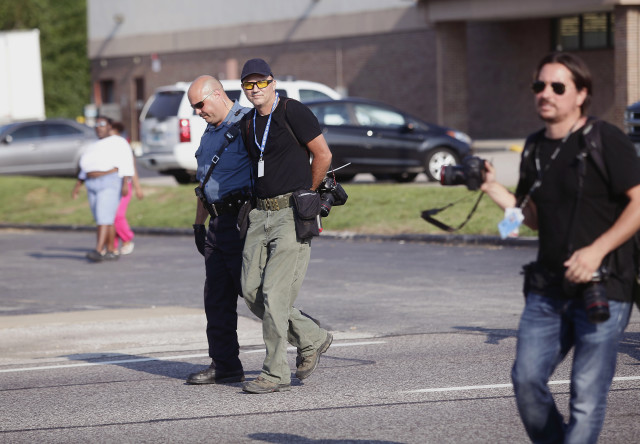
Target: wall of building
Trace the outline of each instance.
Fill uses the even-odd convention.
[[[277,76],[317,81],[352,95],[383,101],[412,113],[429,122],[438,123],[467,131],[474,138],[521,138],[541,125],[534,112],[530,84],[534,65],[551,47],[551,18],[492,21],[451,22],[430,26],[419,3],[402,0],[376,0],[369,10],[363,0],[352,3],[348,10],[342,10],[338,0],[300,2],[284,21],[252,24],[250,29],[239,24],[248,18],[242,15],[229,20],[224,28],[219,24],[208,29],[190,29],[184,23],[158,40],[158,22],[151,26],[139,7],[143,2],[89,0],[90,7],[100,9],[89,13],[94,22],[99,11],[109,18],[122,8],[124,21],[111,35],[106,25],[91,33],[92,76],[95,86],[102,80],[112,80],[114,84],[114,100],[122,111],[122,119],[134,138],[138,136],[135,127],[141,102],[136,102],[135,79],[142,79],[144,100],[150,96],[156,87],[180,81],[188,81],[203,73],[209,73],[223,79],[237,78],[244,62],[249,58],[262,57],[269,62]],[[614,111],[614,85],[626,82],[627,70],[614,80],[614,50],[578,51],[593,71],[595,94],[590,112],[621,125],[620,109]],[[188,0],[180,11],[211,10],[203,7],[205,0]],[[227,34],[237,37],[243,29],[246,39],[242,43],[215,38]],[[162,69],[153,71],[152,56]],[[143,27],[135,27],[140,20],[148,23]],[[265,31],[278,29],[280,34]],[[438,42],[436,28],[441,32]],[[134,42],[141,51],[134,50]]]
[[[468,24],[468,66],[469,132],[475,138],[491,138],[495,137],[520,138],[540,127],[541,123],[535,113],[533,98],[530,87],[534,70],[539,60],[551,50],[551,21],[547,19],[497,22],[473,22]],[[613,50],[576,51],[589,66],[593,74],[594,96],[589,113],[609,120],[613,119],[613,79],[614,73]]]
[[[375,36],[363,36],[302,42],[293,42],[286,45],[273,45],[158,54],[161,70],[157,72],[151,71],[151,56],[122,57],[92,61],[92,77],[96,83],[105,80],[114,80],[115,96],[121,107],[123,121],[130,124],[136,111],[133,87],[136,76],[144,78],[145,98],[150,96],[156,87],[182,81],[189,81],[206,72],[224,79],[237,78],[244,62],[252,57],[261,57],[268,61],[276,77],[301,79],[321,82],[337,89],[343,89],[350,95],[370,98],[392,104],[434,123],[437,118],[434,30],[424,30],[391,33]]]

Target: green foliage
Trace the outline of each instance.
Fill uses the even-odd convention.
[[[458,199],[464,199],[452,207],[438,214],[435,218],[455,227],[462,222],[473,206],[478,195],[467,191],[465,187],[442,187],[435,185],[413,184],[344,184],[349,197],[345,206],[332,207],[329,217],[321,219],[325,230],[375,234],[425,233],[444,234],[444,232],[421,219],[420,214],[425,209],[438,208]],[[0,216],[0,223],[63,225],[94,225],[85,192],[75,201],[71,199],[71,191],[76,179],[0,176],[0,208],[4,208]],[[135,227],[157,227],[190,228],[195,216],[196,197],[193,192],[194,185],[168,186],[143,186],[144,200],[138,200],[134,197],[130,203],[127,216],[131,225]],[[498,235],[497,224],[503,217],[502,211],[488,198],[484,197],[470,221],[459,233],[466,234]],[[522,227],[520,235],[525,236],[535,235],[531,230]]]
[[[38,28],[40,32],[40,40],[46,113],[47,117],[61,117],[74,118],[83,114],[83,106],[90,102],[90,79],[89,62],[87,56],[87,26],[86,21],[87,11],[86,0],[1,0],[0,5],[0,31]]]

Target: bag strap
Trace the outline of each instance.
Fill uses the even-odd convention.
[[[231,126],[227,130],[224,135],[224,140],[220,147],[214,155],[210,166],[202,183],[200,186],[203,192],[205,185],[210,178],[213,171],[220,159],[220,157],[226,148],[236,139],[240,132],[239,125],[238,121]]]
[[[287,115],[287,107],[286,109],[287,103],[292,99],[290,98],[284,98],[283,100],[284,114],[284,121],[288,131],[291,135],[297,142],[300,146],[304,148],[307,152],[309,155],[309,151],[306,145],[307,144],[302,143],[298,137],[297,137],[292,128],[288,120]]]
[[[603,157],[603,147],[600,128],[601,120],[591,117],[590,116],[582,132],[581,142],[583,147],[584,147],[596,166],[599,172],[608,184],[609,182],[609,175]]]

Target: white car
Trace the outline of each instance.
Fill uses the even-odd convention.
[[[189,102],[187,95],[190,82],[179,82],[175,84],[158,88],[148,100],[142,110],[140,118],[140,134],[142,149],[140,159],[147,168],[169,175],[173,175],[179,183],[189,183],[195,180],[197,165],[195,154],[207,124],[202,118],[196,115]],[[277,80],[277,90],[281,97],[289,97],[302,102],[319,99],[341,99],[341,94],[325,85],[316,82]],[[241,80],[221,80],[222,85],[230,99],[239,101],[242,106],[252,107],[241,90]]]

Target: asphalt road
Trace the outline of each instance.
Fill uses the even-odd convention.
[[[83,257],[94,241],[92,232],[1,231],[0,236],[0,405],[0,442],[160,442],[373,443],[511,443],[528,442],[517,414],[509,378],[519,314],[522,308],[520,266],[536,256],[533,247],[465,246],[396,242],[361,242],[322,238],[314,240],[309,271],[296,305],[317,318],[336,338],[314,374],[303,383],[294,379],[291,392],[260,395],[244,394],[238,384],[219,386],[185,386],[184,377],[208,364],[202,305],[203,265],[189,236],[137,236],[135,252],[115,263],[89,264]],[[637,398],[640,387],[640,326],[634,315],[622,346],[601,443],[635,443],[638,430]],[[264,356],[260,325],[239,300],[241,355],[247,378],[257,377]],[[567,412],[569,366],[565,362],[551,378],[560,410]],[[293,370],[295,351],[289,353]]]

